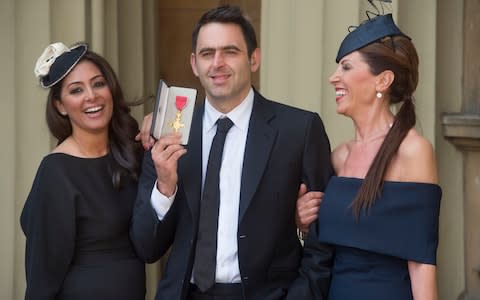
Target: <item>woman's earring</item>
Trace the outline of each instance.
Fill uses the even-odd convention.
[[[377,92],[376,95],[377,98],[380,99],[382,98],[382,93],[381,92]]]
[[[59,113],[61,114],[61,115],[65,117],[66,115],[67,117],[67,112],[65,111],[63,111]]]

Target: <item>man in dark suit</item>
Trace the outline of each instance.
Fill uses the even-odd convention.
[[[224,6],[209,11],[199,20],[192,35],[193,51],[191,58],[192,70],[201,82],[206,94],[206,101],[195,108],[187,150],[181,145],[179,135],[162,136],[145,156],[131,231],[133,241],[139,255],[148,262],[155,262],[171,248],[171,252],[156,294],[156,299],[281,299],[297,276],[302,250],[296,231],[295,212],[298,191],[301,184],[306,183],[308,190],[323,191],[332,172],[330,161],[330,145],[319,115],[267,100],[251,87],[251,76],[260,66],[260,52],[253,27],[238,7]],[[205,212],[206,202],[211,195],[210,189],[211,181],[209,157],[210,149],[216,138],[217,120],[229,118],[233,124],[226,135],[220,171],[215,180],[218,200],[213,216]],[[213,262],[209,262],[200,245],[213,236],[215,246]],[[216,232],[207,236],[207,230],[202,229],[207,218],[215,220]],[[206,268],[213,266],[213,282],[204,283],[207,274],[203,262],[208,262]],[[328,282],[327,276],[317,280]]]

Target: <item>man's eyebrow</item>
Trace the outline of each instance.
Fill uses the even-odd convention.
[[[199,49],[198,53],[199,52],[200,53],[204,52],[215,51],[216,49],[212,47],[207,47],[203,48]]]
[[[206,52],[210,52],[210,51],[214,52],[218,50],[232,50],[241,51],[241,49],[235,45],[229,45],[225,46],[217,48],[209,47],[202,48],[197,52],[201,53]]]
[[[223,49],[221,50],[234,50],[241,51],[241,49],[234,45],[229,45],[221,48]]]

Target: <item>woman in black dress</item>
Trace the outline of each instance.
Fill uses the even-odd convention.
[[[137,189],[137,179],[140,171],[142,148],[134,139],[138,131],[138,124],[130,114],[114,71],[105,59],[89,50],[86,44],[77,44],[70,48],[59,42],[48,46],[37,62],[35,71],[42,87],[49,88],[46,111],[46,119],[51,133],[58,141],[57,147],[43,158],[21,215],[21,225],[26,237],[26,290],[25,299],[114,299],[143,300],[145,296],[145,275],[144,264],[136,255],[129,237],[129,226]]]

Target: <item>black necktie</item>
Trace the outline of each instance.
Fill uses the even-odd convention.
[[[228,131],[234,123],[228,118],[222,118],[217,120],[217,130],[212,142],[210,151],[203,190],[203,194],[200,207],[200,215],[195,257],[194,266],[194,281],[200,290],[204,292],[210,288],[215,282],[217,239],[218,216],[220,200],[219,181],[219,176],[225,139]]]

